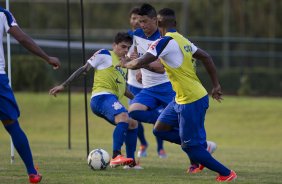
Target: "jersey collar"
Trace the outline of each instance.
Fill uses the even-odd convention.
[[[171,28],[166,31],[168,32],[176,32],[178,31],[174,28]]]

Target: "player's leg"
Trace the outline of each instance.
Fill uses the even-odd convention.
[[[146,140],[144,131],[144,127],[141,122],[138,121],[138,129],[137,136],[140,142],[140,150],[138,152],[138,157],[146,157],[147,155],[146,149],[148,146],[147,140]],[[127,86],[128,90],[136,96],[142,89],[143,88],[138,88],[128,84]],[[133,104],[132,103],[132,100],[129,100],[129,105]]]
[[[146,148],[147,150],[148,144],[148,143],[145,137],[144,128],[143,124],[140,122],[138,122],[138,131],[137,135],[139,139],[140,143],[140,151],[141,149],[140,153],[138,150],[138,157],[146,157],[147,155]]]
[[[2,120],[2,122],[5,128],[10,135],[12,139],[14,145],[16,149],[24,163],[28,173],[30,182],[37,183],[41,181],[42,177],[37,171],[34,166],[32,155],[32,154],[27,137],[23,130],[21,128],[18,121],[8,120]]]
[[[124,166],[124,169],[132,169],[130,168],[137,169],[143,169],[135,159],[135,154],[137,142],[137,135],[138,127],[138,123],[137,121],[130,118],[129,119],[129,127],[127,131],[126,140],[125,138],[126,150],[127,158],[132,158],[133,160],[133,161],[130,165],[126,166]]]
[[[7,76],[5,75],[0,74],[0,120],[3,124],[5,128],[10,135],[12,139],[14,145],[16,149],[24,163],[30,178],[30,181],[34,181],[36,183],[40,182],[42,176],[38,174],[34,166],[32,155],[32,154],[27,137],[24,132],[21,128],[18,121],[17,120],[20,114],[19,108],[18,107],[13,93],[11,88],[10,88]]]
[[[153,132],[156,137],[160,137],[162,139],[170,142],[175,143],[180,145],[181,143],[179,135],[178,118],[178,116],[173,107],[174,102],[170,102],[162,112],[158,118],[153,130]]]
[[[109,94],[105,95],[100,95],[92,97],[91,102],[91,108],[93,112],[94,113],[99,116],[102,117],[112,124],[116,125],[113,133],[113,153],[112,158],[110,164],[110,166],[115,167],[121,165],[127,165],[131,163],[132,163],[133,159],[131,158],[126,158],[122,156],[121,152],[121,148],[125,140],[127,132],[128,126],[129,128],[128,119],[128,115],[127,111],[123,105],[119,102],[117,97],[114,95]]]
[[[181,146],[182,148],[192,160],[203,165],[208,168],[220,174],[221,177],[227,177],[227,178],[231,177],[231,181],[237,177],[234,173],[212,157],[210,153],[206,149],[206,134],[204,126],[205,114],[208,107],[208,96],[206,96],[190,104],[181,105],[175,104],[175,109],[178,114],[179,112],[179,127],[181,142]]]
[[[129,113],[130,117],[140,122],[149,123],[154,124],[160,114],[159,110],[156,108],[159,106],[156,98],[147,93],[147,89],[143,89],[140,93],[138,93],[132,101],[132,103],[129,107]]]
[[[154,124],[156,121],[160,113],[159,109],[155,108],[158,107],[157,102],[157,100],[153,97],[145,93],[144,92],[144,88],[141,92],[136,95],[132,102],[132,103],[129,108],[129,113],[130,117],[137,120],[137,121],[149,123]],[[148,143],[144,144],[141,144],[137,155],[139,158],[142,157],[146,157],[147,153]],[[159,149],[163,149],[162,139],[161,141],[160,139],[161,144],[158,144]],[[144,127],[140,127],[137,129],[141,129]]]

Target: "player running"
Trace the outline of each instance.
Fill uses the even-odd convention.
[[[206,133],[204,125],[206,111],[209,106],[208,94],[198,78],[193,68],[192,57],[201,60],[208,72],[212,81],[213,86],[212,93],[213,98],[220,102],[222,98],[221,88],[216,73],[216,69],[212,59],[207,53],[193,44],[176,31],[176,20],[174,10],[166,8],[159,11],[158,16],[158,26],[160,31],[164,37],[153,43],[145,55],[128,63],[124,60],[121,64],[126,68],[135,69],[146,67],[149,63],[153,62],[158,58],[163,58],[162,62],[168,74],[168,76],[176,93],[176,97],[165,109],[160,116],[154,128],[154,134],[162,139],[179,144],[180,143],[182,149],[188,156],[191,159],[220,174],[215,180],[220,182],[236,180],[237,176],[235,172],[229,169],[213,158],[207,150]]]
[[[133,98],[133,96],[126,88],[126,83],[125,79],[127,71],[115,66],[118,64],[120,59],[126,55],[132,43],[132,39],[128,33],[118,33],[115,37],[113,45],[113,51],[102,49],[98,51],[88,60],[86,64],[75,71],[66,81],[50,90],[49,94],[56,96],[57,93],[64,90],[71,82],[82,74],[89,71],[93,67],[95,71],[94,80],[90,105],[91,105],[92,112],[98,116],[103,118],[112,124],[116,126],[113,133],[113,154],[110,163],[110,167],[116,167],[120,165],[129,165],[132,167],[136,166],[135,156],[137,137],[137,130],[138,126],[137,122],[129,117],[126,109],[119,101],[124,95],[129,98]],[[125,141],[127,158],[121,154],[121,147]]]

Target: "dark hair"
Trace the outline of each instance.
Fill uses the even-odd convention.
[[[176,18],[174,10],[173,10],[169,8],[164,8],[160,10],[159,9],[158,15],[159,15],[164,18],[160,21],[158,21],[159,28],[160,27],[175,27],[176,25]]]
[[[119,44],[121,42],[127,42],[131,44],[133,43],[132,37],[127,33],[125,32],[118,32],[115,37],[114,39],[114,43]]]
[[[130,18],[132,14],[136,14],[139,15],[140,11],[139,7],[134,7],[130,10],[129,15]]]
[[[145,3],[142,5],[141,4],[139,15],[142,16],[146,15],[147,16],[151,18],[157,17],[157,14],[155,8],[149,4]]]

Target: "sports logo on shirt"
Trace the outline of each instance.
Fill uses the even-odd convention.
[[[150,45],[149,49],[154,50],[157,45],[158,44],[160,40],[158,40],[156,41]]]
[[[93,61],[96,56],[102,51],[102,50],[103,49],[99,50],[93,54],[93,56],[88,60]]]
[[[115,103],[111,106],[116,110],[118,110],[122,108],[123,107],[122,104],[121,104],[117,101],[118,102],[113,102]]]
[[[117,77],[115,81],[117,81],[115,82],[119,84],[123,83],[119,81]]]
[[[192,52],[192,47],[189,45],[185,45],[184,48],[185,51],[188,52]]]

